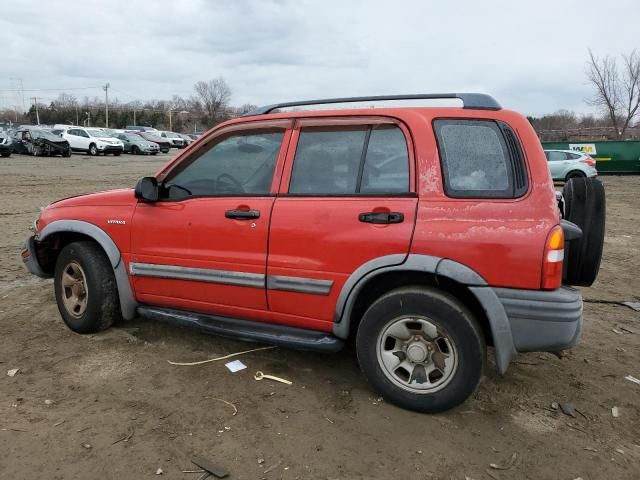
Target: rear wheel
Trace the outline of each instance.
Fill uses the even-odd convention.
[[[105,253],[96,243],[88,241],[73,242],[62,249],[56,262],[54,285],[56,300],[60,314],[68,327],[76,333],[91,333],[106,329],[121,318],[119,299],[113,269]]]
[[[132,154],[135,155],[141,154],[140,153],[140,149],[135,145],[133,145],[131,151]]]
[[[584,178],[574,178],[567,182],[563,190],[564,206],[564,218],[580,227],[582,231],[582,238],[569,241],[566,259],[566,272],[562,281],[570,285],[585,286],[591,286],[597,277],[601,260],[604,238],[606,212],[605,211],[606,204],[604,187],[598,179],[582,177]]]
[[[0,155],[4,158],[9,157],[10,155],[10,153],[9,152],[5,152],[1,154]]]
[[[356,346],[359,362],[367,380],[387,400],[404,408],[422,412],[434,413],[452,408],[462,403],[474,392],[481,378],[485,355],[485,347],[482,333],[471,313],[452,296],[436,289],[420,287],[403,287],[387,293],[374,302],[365,313],[359,326],[356,338]]]

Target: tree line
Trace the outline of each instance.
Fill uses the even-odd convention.
[[[122,102],[117,97],[108,99],[108,128],[123,128],[128,125],[153,126],[157,128],[189,133],[208,129],[221,122],[246,113],[254,109],[254,105],[247,104],[237,107],[231,106],[232,92],[224,78],[220,77],[209,81],[199,81],[194,84],[192,95],[187,98],[175,94],[170,100],[157,100]],[[69,124],[102,127],[106,127],[106,108],[105,99],[96,96],[79,98],[72,94],[60,93],[56,99],[47,103],[32,104],[28,111],[22,114],[12,111],[0,112],[0,117],[20,123],[39,124]]]

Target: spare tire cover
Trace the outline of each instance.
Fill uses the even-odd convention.
[[[566,182],[563,190],[564,204],[564,218],[580,227],[583,233],[581,238],[568,242],[566,246],[565,257],[566,266],[563,280],[565,284],[581,286],[591,286],[596,279],[600,265],[604,240],[605,222],[605,194],[604,187],[599,180],[591,178],[573,178]]]

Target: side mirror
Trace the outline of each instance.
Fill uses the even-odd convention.
[[[159,187],[156,177],[142,177],[137,183],[135,187],[135,197],[142,200],[149,202],[154,202],[158,201],[159,197]]]

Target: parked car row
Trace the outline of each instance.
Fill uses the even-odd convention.
[[[189,135],[168,131],[161,131],[150,127],[130,126],[124,129],[113,129],[93,127],[83,127],[70,125],[36,126],[25,125],[9,131],[0,131],[0,156],[7,157],[13,153],[18,153],[39,156],[53,156],[57,155],[70,156],[72,152],[88,153],[89,155],[110,154],[117,156],[123,153],[155,155],[160,152],[168,153],[171,148],[184,148],[201,135]]]

